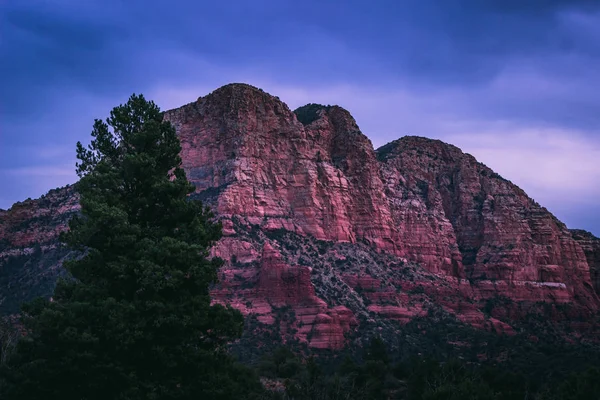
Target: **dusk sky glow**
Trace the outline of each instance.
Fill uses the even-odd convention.
[[[4,0],[0,7],[0,208],[7,209],[16,201],[37,197],[58,186],[75,182],[75,142],[88,143],[94,118],[105,118],[112,107],[125,102],[132,93],[142,93],[165,110],[186,104],[229,82],[246,82],[279,97],[293,109],[307,103],[338,104],[349,110],[376,147],[408,134],[440,139],[459,147],[516,184],[572,228],[583,228],[600,237],[600,4],[600,0],[497,0],[293,1],[275,0],[203,2],[189,1]]]

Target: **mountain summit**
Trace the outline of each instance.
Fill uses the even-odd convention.
[[[279,325],[278,332],[319,348],[338,348],[344,345],[346,333],[377,320],[404,322],[438,309],[476,327],[508,333],[529,313],[551,308],[548,317],[562,323],[590,318],[599,311],[598,280],[600,239],[569,230],[547,210],[528,197],[524,191],[456,147],[434,139],[406,136],[375,150],[348,111],[338,106],[306,105],[294,111],[276,97],[247,84],[229,84],[191,103],[165,112],[165,118],[175,126],[182,144],[182,161],[189,180],[196,185],[196,196],[211,206],[223,224],[224,235],[212,252],[225,260],[219,285],[213,289],[214,301],[231,304],[265,327]],[[19,203],[0,215],[0,287],[2,312],[14,312],[18,303],[36,294],[49,294],[56,277],[62,273],[60,264],[65,252],[56,246],[56,237],[70,213],[76,212],[77,200],[73,187],[53,191],[41,199]],[[292,310],[295,318],[282,322],[279,313],[282,308]],[[576,323],[578,330],[592,329],[587,323]]]

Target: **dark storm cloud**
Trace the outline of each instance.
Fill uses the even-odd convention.
[[[121,66],[117,58],[113,58],[115,45],[118,41],[119,29],[94,19],[82,20],[76,15],[60,14],[53,10],[8,8],[4,11],[2,19],[3,33],[0,56],[4,61],[0,67],[3,91],[1,95],[3,111],[10,119],[39,107],[42,111],[51,101],[50,97],[58,94],[47,93],[49,89],[63,87],[66,91],[78,87],[92,87],[104,80],[110,82],[116,70]],[[107,58],[112,60],[106,63]]]
[[[170,80],[189,79],[181,74],[171,74],[160,64],[169,64],[167,57],[153,59],[165,48],[187,52],[223,65],[239,64],[279,69],[276,74],[287,79],[319,81],[364,80],[371,84],[388,85],[390,80],[405,81],[417,86],[460,85],[482,85],[495,77],[510,60],[568,52],[597,58],[600,54],[597,38],[575,32],[560,20],[560,13],[597,10],[599,1],[507,1],[453,0],[436,1],[406,0],[402,1],[296,2],[285,1],[231,2],[190,2],[180,6],[164,2],[127,2],[114,12],[110,12],[116,3],[108,1],[104,10],[87,2],[73,3],[56,11],[23,5],[13,6],[6,14],[7,25],[2,55],[13,60],[3,71],[3,76],[12,76],[13,87],[69,83],[91,89],[109,91],[124,84],[143,86],[157,77],[167,75]],[[370,74],[374,64],[378,65],[382,73]],[[25,106],[13,100],[9,104],[16,108]],[[327,42],[334,39],[338,46]]]
[[[592,11],[598,7],[598,0],[469,0],[469,5],[476,7],[483,7],[493,11],[506,12],[514,13],[515,12],[533,14],[545,14],[549,12],[554,12],[566,9],[580,9],[586,11]]]
[[[513,6],[501,1],[455,0],[433,1],[410,0],[401,2],[376,2],[374,6],[364,2],[352,2],[353,6],[340,13],[335,4],[319,7],[319,12],[309,13],[306,5],[305,22],[315,21],[330,33],[341,38],[351,38],[353,43],[363,51],[374,56],[399,74],[408,74],[435,85],[442,83],[459,85],[484,83],[494,77],[510,58],[540,56],[560,52],[588,52],[597,58],[600,54],[595,38],[578,35],[561,22],[561,13],[600,8],[600,2],[532,2],[512,2]]]

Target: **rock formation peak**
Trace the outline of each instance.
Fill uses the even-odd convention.
[[[339,128],[343,129],[344,126],[351,130],[359,130],[355,120],[349,111],[338,105],[323,105],[314,103],[310,103],[306,105],[298,108],[294,112],[300,122],[304,125],[308,125],[322,118],[330,118]]]
[[[207,98],[212,98],[227,101],[237,100],[244,101],[249,101],[252,99],[259,99],[265,101],[278,101],[277,97],[273,96],[259,88],[245,83],[231,83],[218,88],[204,97]]]
[[[442,157],[446,161],[457,161],[464,157],[469,157],[469,161],[477,163],[471,155],[465,153],[459,148],[451,144],[442,141],[438,139],[433,139],[419,136],[407,135],[384,145],[380,147],[376,150],[379,159],[382,160],[395,155],[399,155],[405,152],[417,152],[420,156],[424,155],[428,157]]]
[[[388,319],[405,322],[435,304],[471,325],[511,331],[510,324],[541,303],[573,305],[569,315],[582,318],[600,310],[600,300],[594,289],[600,290],[600,240],[583,232],[569,230],[544,208],[528,197],[522,190],[452,144],[416,136],[406,136],[374,150],[371,142],[360,130],[352,115],[342,107],[308,104],[293,111],[278,98],[248,84],[237,83],[224,86],[190,104],[165,112],[165,118],[173,124],[181,141],[183,166],[189,180],[197,186],[195,195],[211,206],[224,225],[224,235],[212,252],[225,260],[220,285],[212,292],[216,302],[232,304],[245,313],[258,315],[261,323],[274,323],[273,312],[282,307],[291,307],[297,315],[297,337],[315,347],[342,347],[346,331],[357,324],[359,315],[369,320]],[[72,187],[0,213],[0,261],[19,253],[31,267],[33,250],[22,251],[38,242],[48,247],[65,226],[64,218],[76,210],[77,199]],[[510,299],[512,305],[486,316],[482,310],[495,298]],[[564,319],[569,316],[556,311],[552,318]]]

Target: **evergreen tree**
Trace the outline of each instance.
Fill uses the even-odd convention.
[[[23,308],[23,318],[28,334],[19,344],[6,373],[7,391],[0,396],[4,400],[19,399],[103,400],[112,399],[214,399],[247,398],[261,390],[260,384],[254,375],[232,361],[224,350],[227,342],[241,334],[243,323],[241,314],[228,307],[210,304],[209,285],[216,280],[221,260],[207,258],[210,247],[221,235],[221,226],[212,222],[213,214],[199,202],[187,199],[194,190],[181,167],[180,143],[171,124],[164,120],[158,106],[134,94],[125,105],[114,108],[106,122],[96,119],[88,149],[77,142],[77,173],[81,179],[77,185],[82,213],[69,222],[70,230],[60,238],[70,247],[79,251],[82,256],[65,264],[72,278],[59,281],[52,300],[37,300]]]

